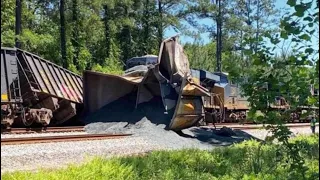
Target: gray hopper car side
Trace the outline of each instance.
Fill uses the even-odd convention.
[[[83,103],[82,98],[82,78],[79,76],[59,66],[31,53],[19,49],[7,48],[1,47],[1,124],[4,125],[9,126],[16,122],[29,126],[35,122],[45,125],[49,125],[50,123],[59,124],[64,122],[75,116]]]

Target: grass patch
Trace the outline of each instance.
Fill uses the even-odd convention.
[[[154,180],[181,179],[185,180],[204,179],[222,179],[226,180],[230,179],[259,179],[263,180],[274,179],[278,180],[297,179],[303,179],[284,166],[286,162],[284,157],[279,156],[279,151],[282,147],[278,145],[262,145],[261,147],[257,141],[246,141],[226,148],[220,148],[210,151],[204,151],[193,149],[174,151],[156,151],[144,156],[138,156],[108,159],[96,158],[88,163],[80,166],[69,166],[68,168],[56,170],[42,170],[36,173],[26,172],[22,172],[6,173],[2,175],[1,179],[5,180],[10,179],[26,179],[41,180],[48,179],[65,180],[69,179],[90,180],[106,179],[119,180],[130,179],[145,180]],[[291,140],[303,147],[301,152],[305,158],[305,165],[308,169],[305,179],[319,179],[319,135],[311,136],[299,136]]]

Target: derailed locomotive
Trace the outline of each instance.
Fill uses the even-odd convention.
[[[204,70],[191,69],[190,71],[193,77],[199,80],[202,86],[209,90],[210,96],[202,96],[203,103],[203,107],[205,112],[205,121],[210,123],[214,121],[217,122],[253,122],[253,119],[249,119],[247,116],[247,112],[249,111],[250,107],[249,103],[246,97],[241,96],[241,90],[238,83],[233,83],[229,78],[227,73],[220,72],[216,72],[212,73]],[[136,66],[136,67],[145,65],[150,64],[157,64],[157,56],[145,56],[143,57],[136,57],[131,59],[127,61],[127,67],[132,68],[130,67]],[[286,100],[283,97],[279,96],[274,102],[270,104],[271,108],[275,110],[284,110],[290,108],[290,106]],[[296,112],[291,114],[291,118],[287,121],[308,121],[311,117],[302,117],[303,112],[310,109],[310,107],[302,107]],[[131,73],[129,68],[126,72]],[[315,95],[317,95],[317,91],[316,91]]]
[[[203,101],[205,112],[205,121],[210,123],[211,122],[234,122],[244,120],[246,119],[246,113],[249,109],[249,104],[246,98],[241,96],[239,90],[238,85],[231,83],[228,77],[228,73],[213,73],[203,70],[197,70],[193,69],[192,72],[194,77],[200,79],[202,85],[207,88],[210,92],[210,97],[203,97]]]
[[[68,120],[77,115],[77,112],[81,111],[83,101],[82,98],[82,78],[70,71],[28,52],[18,49],[1,47],[1,125],[7,127],[13,124],[17,124],[25,126],[29,126],[35,123],[41,124],[44,126],[51,124],[60,124]]]
[[[203,86],[207,88],[210,92],[210,97],[203,97],[203,101],[205,112],[205,121],[210,123],[211,122],[252,122],[255,120],[247,118],[247,113],[250,109],[250,105],[246,97],[241,96],[241,90],[238,83],[232,83],[228,77],[227,73],[220,72],[212,73],[207,71],[201,70],[192,70],[193,76],[198,78]],[[293,121],[305,122],[310,120],[312,116],[317,116],[319,113],[319,108],[313,107],[302,106],[298,108],[297,107],[297,111],[291,113],[291,118],[286,121],[295,122]],[[280,96],[275,99],[275,101],[269,105],[273,110],[285,110],[290,108],[290,104],[282,97]],[[315,97],[319,95],[318,89],[311,88],[312,93]],[[310,110],[314,112],[311,115],[307,116],[302,115],[306,112]]]

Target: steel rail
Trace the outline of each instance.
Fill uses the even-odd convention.
[[[49,136],[33,137],[13,138],[1,138],[1,145],[8,145],[27,144],[44,143],[59,142],[78,141],[93,140],[112,139],[117,138],[121,138],[129,136],[131,136],[131,134],[83,134],[79,135],[73,135],[53,136]]]
[[[47,132],[80,132],[84,131],[84,126],[69,126],[65,127],[46,127],[28,128],[17,128],[5,129],[1,129],[1,133],[15,133],[13,134],[27,133],[42,132],[40,133]]]

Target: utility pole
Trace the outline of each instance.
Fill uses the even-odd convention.
[[[15,41],[15,47],[20,48],[21,48],[21,44],[18,37],[21,33],[21,1],[23,0],[16,0],[16,7],[15,11],[16,15],[15,18],[15,36],[16,34]]]
[[[216,2],[218,9],[218,15],[216,19],[217,27],[216,44],[216,51],[217,65],[216,70],[217,72],[221,72],[222,71],[221,64],[222,42],[222,26],[221,9],[221,0],[216,0]]]

